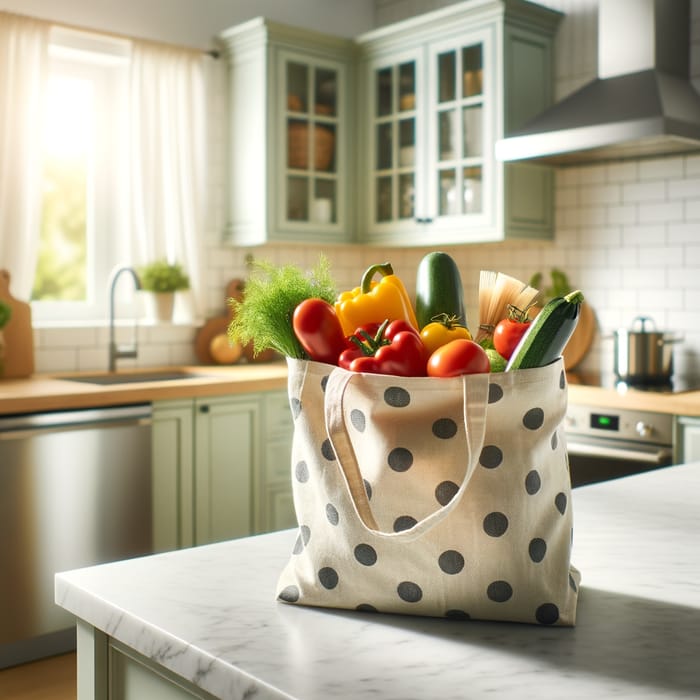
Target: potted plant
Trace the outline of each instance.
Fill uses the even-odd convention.
[[[172,317],[175,292],[188,289],[190,285],[188,276],[179,263],[171,263],[164,259],[155,261],[143,266],[139,272],[142,289],[153,293],[155,301],[156,316],[159,321],[170,321]]]
[[[3,328],[10,320],[12,313],[11,307],[0,299],[0,376],[2,376],[4,371],[4,364],[5,348],[3,332]]]

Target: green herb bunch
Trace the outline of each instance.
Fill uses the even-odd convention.
[[[252,263],[251,274],[245,285],[244,298],[240,301],[228,299],[233,313],[228,330],[229,339],[244,345],[252,341],[255,356],[270,347],[288,357],[302,359],[307,357],[293,330],[292,319],[296,306],[307,298],[320,298],[330,303],[335,301],[337,294],[330,272],[329,262],[321,255],[318,262],[311,272],[304,272],[292,264],[276,266],[266,261],[256,261]]]
[[[173,292],[189,288],[189,278],[179,263],[170,263],[165,260],[158,260],[145,266],[139,271],[139,275],[142,287],[145,291],[160,292]]]

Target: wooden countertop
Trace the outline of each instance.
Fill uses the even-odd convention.
[[[70,377],[99,373],[75,373],[37,374],[27,379],[0,380],[0,414],[23,413],[51,410],[86,408],[163,400],[225,395],[286,388],[287,363],[280,361],[271,363],[245,364],[225,367],[215,366],[162,367],[160,371],[176,370],[185,372],[192,377],[179,380],[102,385],[71,381]],[[675,394],[644,391],[630,389],[623,393],[616,390],[576,384],[573,376],[569,384],[569,402],[603,408],[620,409],[624,408],[689,416],[700,416],[700,391]],[[120,370],[120,374],[154,373],[155,369],[132,371]]]
[[[569,382],[568,391],[568,397],[569,403],[603,408],[622,409],[667,413],[688,416],[700,416],[700,391],[692,391],[675,394],[631,389],[624,391],[619,391],[613,388],[604,388],[593,386],[586,386]]]
[[[183,379],[103,385],[72,381],[68,378],[107,373],[97,372],[40,374],[24,379],[10,379],[0,381],[0,415],[67,409],[76,409],[198,397],[217,396],[286,388],[287,367],[284,361],[270,363],[246,364],[231,366],[198,366],[176,367],[132,371],[120,370],[118,374],[131,375],[143,374],[150,375],[157,371],[165,372],[174,370],[187,373],[190,377]]]

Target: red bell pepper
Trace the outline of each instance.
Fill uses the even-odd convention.
[[[353,335],[346,337],[347,347],[340,355],[338,359],[338,365],[345,369],[350,369],[350,365],[354,359],[368,356],[372,356],[381,343],[381,337],[384,329],[380,323],[368,323],[356,329]],[[382,333],[378,333],[380,328],[382,328]]]
[[[363,334],[362,340],[357,339],[358,352],[349,363],[348,368],[352,371],[403,376],[426,376],[428,353],[416,329],[405,320],[398,319],[390,322],[385,321],[372,339],[369,333]]]

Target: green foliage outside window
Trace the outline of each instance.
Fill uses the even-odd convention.
[[[44,193],[38,262],[31,298],[38,301],[84,301],[87,295],[86,284],[87,256],[86,205],[87,197],[87,166],[84,158],[64,159],[49,157],[46,162],[44,182]]]

